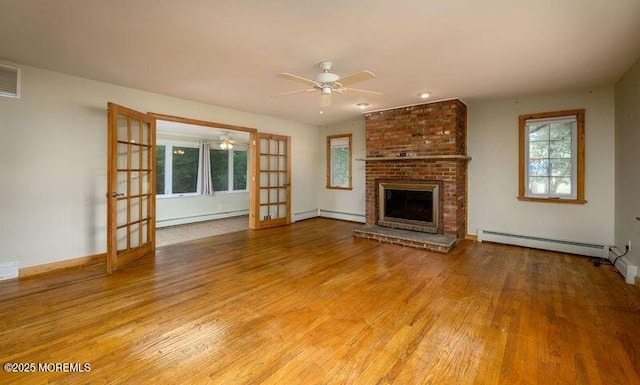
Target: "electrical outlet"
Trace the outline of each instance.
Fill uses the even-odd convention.
[[[221,204],[219,204],[218,207],[219,210],[222,210],[223,209],[223,205]]]
[[[630,241],[629,239],[627,247],[629,248],[626,250],[630,251],[632,247],[631,239]]]

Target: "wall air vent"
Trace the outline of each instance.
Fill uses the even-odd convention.
[[[0,65],[0,96],[20,99],[21,95],[21,82],[20,78],[21,74],[21,70],[19,68],[2,65]]]

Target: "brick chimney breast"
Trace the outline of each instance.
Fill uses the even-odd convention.
[[[382,111],[365,113],[366,148],[366,165],[365,169],[366,181],[366,223],[372,225],[377,223],[378,181],[402,180],[438,182],[442,184],[440,223],[438,233],[455,236],[459,240],[464,239],[466,232],[467,187],[466,182],[467,163],[466,150],[466,135],[467,107],[460,100],[456,99]]]

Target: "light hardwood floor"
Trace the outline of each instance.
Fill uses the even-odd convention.
[[[161,248],[155,258],[145,258],[110,276],[104,276],[99,265],[23,280],[0,283],[0,362],[35,363],[75,362],[91,364],[89,373],[0,373],[0,383],[141,384],[597,384],[640,384],[640,289],[629,285],[608,266],[594,267],[587,259],[569,255],[494,244],[466,241],[447,256],[352,237],[351,231],[357,224],[325,219],[311,219],[282,228],[239,232]]]

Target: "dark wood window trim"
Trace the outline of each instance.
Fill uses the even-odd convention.
[[[570,110],[521,115],[519,117],[519,191],[518,200],[523,201],[569,204],[586,204],[584,183],[585,175],[585,149],[584,142],[585,132],[584,128],[585,118],[585,109],[578,109],[576,110]],[[525,134],[526,121],[534,119],[562,117],[564,116],[576,116],[577,120],[577,127],[576,136],[577,140],[576,163],[577,167],[576,174],[576,199],[567,199],[528,197],[525,194],[525,179],[527,163],[525,157]]]

